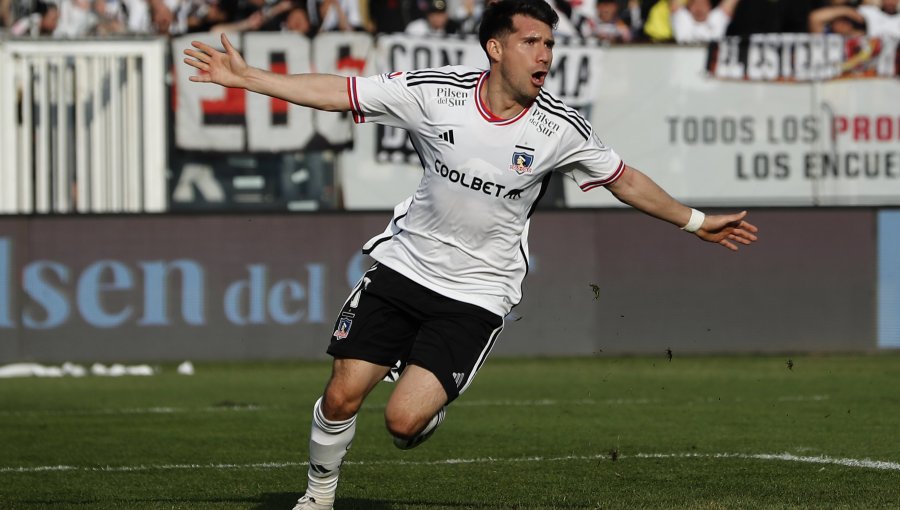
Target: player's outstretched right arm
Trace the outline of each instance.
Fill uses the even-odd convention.
[[[299,105],[327,111],[350,111],[350,105],[346,78],[327,74],[312,74],[283,75],[248,66],[223,32],[221,39],[225,52],[219,51],[206,44],[192,40],[192,47],[183,51],[190,58],[185,58],[183,62],[200,70],[201,74],[188,78],[195,82],[215,83],[227,87],[244,89],[291,102]]]

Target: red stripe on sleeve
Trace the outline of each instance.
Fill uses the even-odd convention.
[[[354,123],[364,123],[364,117],[360,111],[358,100],[356,94],[355,77],[347,77],[347,87],[348,99]]]
[[[624,173],[625,165],[624,161],[620,161],[620,163],[613,175],[605,179],[596,181],[592,181],[586,182],[580,185],[581,190],[586,192],[595,188],[608,185],[614,182]]]

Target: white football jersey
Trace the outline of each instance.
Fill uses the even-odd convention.
[[[442,68],[390,73],[368,78],[347,78],[354,122],[373,122],[407,129],[425,172],[413,196],[397,206],[386,231],[367,242],[363,250],[378,261],[439,294],[484,308],[503,317],[520,301],[522,284],[528,270],[528,234],[529,220],[555,169],[574,179],[584,191],[614,182],[626,168],[620,157],[601,142],[585,119],[543,89],[534,104],[513,118],[503,119],[494,116],[479,97],[488,72],[463,66],[450,66]]]

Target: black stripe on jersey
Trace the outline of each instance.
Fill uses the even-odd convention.
[[[408,79],[412,78],[431,77],[454,77],[461,80],[475,79],[477,80],[483,72],[481,71],[477,71],[462,73],[440,71],[431,69],[414,71],[407,73]]]
[[[407,86],[416,86],[424,84],[436,84],[449,85],[465,89],[470,89],[475,88],[477,84],[477,80],[470,83],[453,81],[451,78],[439,79],[437,78],[423,79],[417,80],[407,80]]]
[[[450,72],[444,72],[432,70],[423,70],[408,73],[407,82],[408,85],[416,85],[434,80],[440,80],[439,83],[461,86],[468,88],[469,84],[475,85],[480,77],[481,72],[458,73]],[[451,83],[444,83],[444,81],[449,82]]]
[[[520,296],[524,296],[523,288],[524,282],[527,277],[529,273],[530,267],[529,261],[525,253],[524,247],[521,240],[519,244],[519,249],[522,256],[525,262],[525,273],[522,278],[519,284],[520,290]],[[512,309],[516,306],[522,301],[520,297],[520,301],[512,305]]]
[[[545,194],[549,186],[551,179],[553,175],[553,172],[548,172],[542,180],[541,185],[538,196],[533,203],[527,215],[527,218],[530,218],[534,213],[538,204]]]
[[[407,137],[413,147],[415,152],[419,159],[421,165],[423,169],[423,171],[427,171],[426,163],[420,151],[415,139],[411,135],[408,131]],[[451,137],[452,135],[452,129],[451,131]],[[452,144],[452,139],[451,142]]]
[[[572,125],[587,138],[590,134],[591,128],[588,122],[575,111],[561,103],[555,104],[544,97],[539,97],[536,102],[539,106],[543,106],[545,110],[552,111]]]
[[[368,255],[380,244],[393,238],[393,235],[386,235],[386,236],[374,242],[371,247],[367,249],[363,247],[362,254]],[[398,221],[406,216],[408,212],[394,218],[393,223],[399,227],[397,224]]]
[[[587,140],[591,135],[591,129],[583,124],[582,123],[584,119],[579,115],[578,117],[573,117],[566,111],[547,104],[539,98],[535,103],[540,109],[557,116],[572,125],[573,128]]]
[[[534,103],[539,107],[539,108],[549,113],[557,116],[569,123],[577,132],[583,136],[586,141],[590,138],[589,132],[585,132],[583,127],[578,124],[569,116],[559,112],[558,110],[551,109],[546,106],[539,100]]]
[[[585,130],[589,132],[591,131],[590,125],[588,121],[582,117],[578,111],[566,105],[560,100],[556,98],[549,93],[541,89],[540,95],[549,106],[555,107],[565,112],[584,127]]]

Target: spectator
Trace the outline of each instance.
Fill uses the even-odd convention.
[[[446,0],[430,0],[428,9],[424,18],[420,18],[409,23],[405,29],[405,33],[409,35],[420,36],[427,36],[453,34],[459,32],[459,26],[455,21],[451,19],[447,11],[447,5]]]
[[[319,6],[319,19],[321,19],[319,26],[319,31],[325,32],[330,31],[359,31],[363,30],[363,24],[359,2],[359,0],[323,0]]]
[[[128,32],[126,11],[122,6],[121,2],[117,0],[94,0],[93,8],[98,18],[97,24],[94,31],[98,35],[109,35],[122,34]]]
[[[53,34],[57,28],[59,17],[59,10],[56,4],[38,1],[34,12],[30,15],[17,20],[12,26],[10,31],[13,36],[30,36],[34,37],[43,36],[49,36]]]
[[[282,30],[283,23],[289,12],[295,5],[291,0],[281,0],[274,4],[268,4],[263,0],[253,0],[249,2],[227,2],[220,0],[205,0],[203,4],[194,7],[187,20],[188,32],[216,32],[273,31]]]
[[[188,31],[188,16],[193,6],[190,0],[93,0],[93,14],[97,17],[95,31],[100,34],[116,34],[120,33],[143,34],[181,34]]]
[[[465,17],[459,19],[461,26],[461,32],[468,34],[477,34],[478,30],[484,10],[490,5],[500,0],[462,0],[465,2],[471,2],[472,6],[470,11],[465,11]]]
[[[900,37],[900,13],[898,13],[898,0],[882,0],[881,5],[861,5],[857,8],[841,5],[829,7],[823,7],[812,12],[809,19],[810,31],[824,31],[829,23],[838,23],[838,29],[845,29],[849,25],[856,29],[865,25],[865,33],[870,36],[877,37]]]
[[[862,5],[858,7],[859,14],[864,18],[867,29],[867,34],[874,37],[891,37],[900,38],[900,13],[898,13],[898,5],[900,1],[896,0],[881,0],[880,7],[873,5]]]
[[[571,17],[579,15],[574,11],[573,5],[566,0],[546,0],[547,2],[558,16],[559,20],[554,30],[553,34],[558,37],[569,38],[580,38],[580,32]],[[481,13],[490,5],[500,0],[471,0],[475,2],[481,2],[481,4],[475,4],[471,11],[472,15],[467,18],[461,20],[461,33],[477,33],[481,18]],[[463,0],[464,3],[469,0]]]
[[[625,6],[625,9],[622,16],[623,20],[629,25],[633,40],[637,40],[643,32],[644,17],[643,14],[644,9],[640,0],[628,0]]]
[[[70,38],[85,37],[93,32],[97,22],[97,17],[92,8],[90,0],[60,0],[59,7],[59,17],[56,28],[53,33],[53,37]]]
[[[281,23],[281,30],[284,32],[291,32],[298,33],[305,36],[310,37],[314,35],[307,11],[305,7],[295,1]]]
[[[14,21],[13,17],[12,0],[0,0],[0,30],[11,26]]]
[[[450,17],[459,24],[461,33],[476,33],[478,23],[486,6],[484,0],[458,0],[449,4]]]
[[[14,23],[33,14],[37,11],[37,5],[39,2],[52,3],[58,7],[58,0],[0,0],[0,34],[3,28],[11,28]]]
[[[277,31],[281,29],[281,25],[287,13],[293,6],[291,0],[238,0],[230,8],[232,25],[224,27],[217,27],[215,31]]]
[[[238,32],[256,30],[262,26],[263,16],[259,8],[248,3],[235,0],[202,0],[201,4],[195,8],[188,18],[189,32]]]
[[[720,39],[724,36],[733,16],[737,0],[722,0],[718,6],[713,8],[710,0],[688,0],[685,5],[679,0],[673,0],[670,5],[673,36],[678,43],[693,43],[714,41]]]
[[[812,0],[741,0],[739,4],[735,7],[732,21],[727,30],[726,35],[746,36],[757,33],[808,33],[808,20],[812,7]]]
[[[553,32],[554,36],[566,38],[576,38],[580,37],[580,33],[573,23],[570,17],[572,11],[570,5],[564,0],[547,0],[547,2],[553,9],[558,14],[559,20]]]
[[[225,4],[219,0],[205,0],[195,5],[188,17],[188,32],[209,32],[215,26],[229,22],[230,15]]]
[[[671,42],[673,38],[671,19],[670,0],[656,0],[647,11],[646,18],[646,22],[643,28],[643,34],[653,42]]]
[[[618,0],[596,0],[594,16],[586,17],[581,24],[581,35],[587,39],[596,39],[605,42],[615,43],[626,42],[631,42],[633,38],[631,28],[620,16]]]
[[[851,7],[836,6],[838,7],[822,7],[812,11],[809,18],[809,31],[812,33],[831,33],[841,35],[845,37],[854,37],[861,36],[866,34],[866,28],[865,21],[862,16]],[[848,13],[844,9],[849,9],[853,12]]]
[[[371,31],[378,34],[403,32],[408,24],[412,21],[420,17],[415,0],[369,0],[369,17],[372,24]]]

